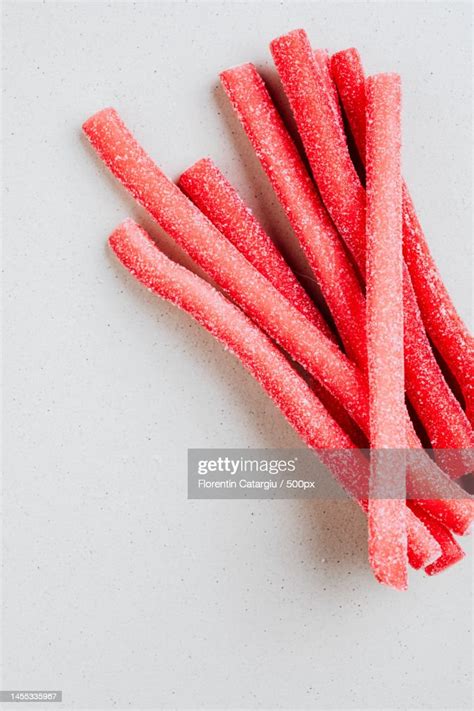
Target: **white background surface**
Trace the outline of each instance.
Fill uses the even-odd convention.
[[[201,156],[211,155],[245,195],[278,242],[296,255],[292,236],[216,83],[219,70],[246,61],[255,61],[273,87],[277,86],[267,47],[273,36],[304,25],[315,45],[335,49],[358,45],[368,71],[400,71],[404,88],[404,168],[432,248],[448,286],[464,318],[470,318],[471,119],[470,3],[7,3],[3,5],[4,59],[4,325],[5,391],[3,688],[62,688],[65,708],[398,708],[465,708],[469,707],[471,580],[470,560],[434,579],[413,575],[406,595],[376,585],[366,564],[366,531],[363,516],[349,503],[186,501],[186,453],[188,447],[298,447],[297,437],[243,369],[188,318],[143,292],[111,259],[105,246],[107,234],[127,215],[144,216],[100,166],[79,133],[82,121],[101,107],[114,105],[145,146],[172,178]],[[153,227],[153,233],[168,250],[169,242]]]

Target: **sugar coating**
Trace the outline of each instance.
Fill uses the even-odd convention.
[[[396,75],[381,74],[370,78],[367,85],[367,139],[366,148],[367,192],[367,238],[366,261],[367,332],[371,446],[377,449],[390,449],[403,451],[407,449],[404,376],[403,309],[401,150],[401,95],[400,78]],[[400,589],[407,588],[407,545],[405,511],[406,489],[406,466],[404,461],[397,462],[391,457],[390,470],[386,471],[383,459],[376,454],[371,459],[371,485],[375,485],[376,493],[379,478],[384,484],[388,474],[391,480],[391,489],[400,498],[385,500],[377,496],[369,499],[368,521],[369,543],[369,560],[376,576],[380,581]]]
[[[474,433],[461,407],[449,387],[434,357],[425,330],[425,326],[459,382],[467,401],[474,382],[474,352],[472,339],[458,316],[442,282],[427,245],[406,186],[402,182],[403,238],[404,254],[406,265],[404,276],[405,347],[406,388],[408,396],[423,423],[434,449],[465,450],[444,463],[446,471],[455,478],[474,467],[468,450],[474,448]],[[366,147],[366,107],[365,76],[360,56],[355,48],[336,53],[331,60],[332,73],[361,159],[365,163]],[[443,333],[442,339],[448,350],[441,348],[440,337]],[[437,338],[432,328],[439,329]]]
[[[131,220],[127,220],[114,231],[109,240],[110,246],[118,258],[134,277],[148,289],[189,314],[228,349],[237,356],[279,408],[292,426],[309,447],[317,449],[351,449],[355,447],[350,439],[334,421],[305,382],[271,341],[243,312],[201,278],[166,257],[156,246],[143,229]],[[425,525],[407,508],[407,521],[410,563],[417,568],[427,565],[438,558],[441,550]],[[337,466],[337,458],[332,457],[325,462],[348,493],[363,489],[368,476],[366,459],[354,453],[352,470]],[[367,501],[358,498],[359,505],[367,512]]]
[[[272,186],[305,253],[333,317],[347,353],[363,370],[366,366],[365,315],[365,299],[356,272],[350,263],[340,238],[319,196],[294,143],[274,105],[262,79],[253,65],[246,64],[221,73],[221,82],[232,104]]]

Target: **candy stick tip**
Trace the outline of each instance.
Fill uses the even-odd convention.
[[[94,114],[84,121],[82,125],[82,129],[86,135],[89,135],[97,122],[105,118],[111,117],[118,118],[119,115],[116,109],[112,107],[105,107]]]

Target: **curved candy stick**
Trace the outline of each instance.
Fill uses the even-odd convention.
[[[400,80],[397,75],[382,74],[369,78],[367,88],[368,93],[367,114],[368,125],[367,136],[367,329],[370,410],[370,441],[373,449],[407,450],[404,372],[402,248],[401,181],[400,153],[401,149],[401,95]],[[404,457],[389,456],[389,469],[384,461],[383,452],[373,451],[371,458],[371,494],[368,513],[369,559],[377,579],[399,589],[407,588],[407,544],[405,511],[406,477]],[[383,492],[389,478],[391,499],[377,493],[380,481]]]
[[[229,350],[236,355],[247,370],[252,374],[306,444],[311,448],[324,449],[352,449],[354,446],[349,438],[332,419],[312,391],[265,334],[257,327],[236,307],[210,285],[192,272],[168,259],[156,246],[144,231],[131,220],[127,220],[114,231],[108,242],[120,261],[145,287],[189,314]],[[410,561],[416,569],[437,559],[440,554],[440,548],[416,516],[407,509],[407,521]],[[350,486],[353,481],[353,473],[346,474],[335,466],[336,458],[329,458],[330,468],[343,487],[350,493]],[[356,454],[353,461],[361,466],[358,478],[362,479],[366,477],[367,462]],[[359,505],[366,511],[368,506],[365,500],[358,500]]]
[[[267,278],[279,292],[328,337],[334,340],[334,336],[323,317],[286,262],[281,253],[234,188],[211,159],[201,159],[182,174],[178,181],[178,185],[183,191],[217,228],[247,259],[261,274]],[[365,438],[341,405],[318,381],[313,380],[311,387],[333,417],[354,442],[359,443],[362,448],[366,446]]]
[[[352,253],[362,275],[365,275],[365,192],[354,168],[343,132],[334,117],[330,97],[325,90],[324,81],[313,57],[313,52],[304,31],[297,30],[273,41],[271,47],[276,66],[292,108],[301,137],[321,195],[336,225]],[[429,345],[411,286],[408,271],[404,269],[404,293],[405,307],[416,317],[405,320],[406,361],[406,386],[408,395],[435,448],[459,449],[465,451],[474,446],[474,435],[462,410],[446,383]],[[458,476],[472,468],[472,460],[464,463],[460,457],[459,465],[451,475]]]
[[[157,221],[220,286],[238,303],[240,307],[316,379],[335,396],[363,431],[368,435],[368,396],[366,378],[341,352],[335,344],[327,338],[280,294],[210,222],[162,172],[141,147],[113,109],[103,109],[84,123],[83,128],[94,148],[112,172]],[[421,505],[457,533],[465,533],[474,518],[474,509],[470,500],[459,498],[459,487],[447,479],[426,456],[421,456],[409,473],[410,496],[419,500]],[[410,446],[421,446],[414,432],[409,432]]]
[[[366,368],[365,301],[357,274],[348,259],[343,245],[322,203],[297,149],[271,99],[263,81],[253,65],[246,64],[223,72],[220,76],[222,84],[242,123],[248,137],[303,249],[329,308],[348,354],[362,369]]]
[[[430,251],[418,218],[406,184],[403,182],[403,215],[404,255],[426,330],[462,389],[468,416],[474,427],[474,340],[459,316],[447,291]],[[362,161],[365,157],[365,74],[359,53],[354,47],[337,53],[331,59],[333,74],[355,143]]]

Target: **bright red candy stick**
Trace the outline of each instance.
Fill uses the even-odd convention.
[[[242,123],[248,137],[303,249],[320,286],[348,354],[359,366],[365,369],[366,363],[365,314],[365,301],[357,275],[348,259],[343,245],[322,203],[297,149],[271,99],[263,81],[253,65],[246,64],[225,71],[220,75],[222,84]]]
[[[201,159],[182,174],[178,182],[179,186],[183,191],[217,228],[247,259],[261,274],[267,278],[279,292],[328,337],[334,340],[334,336],[323,317],[295,276],[276,246],[234,188],[215,164],[209,159]],[[316,381],[312,381],[311,386],[328,411],[355,442],[359,442],[362,447],[366,446],[365,439],[339,402]]]
[[[403,188],[403,217],[404,255],[426,330],[461,387],[466,404],[466,411],[474,427],[474,341],[458,314],[443,282],[430,251],[405,182]],[[334,78],[360,157],[364,162],[365,154],[365,75],[359,52],[352,48],[337,53],[332,57],[331,62]]]
[[[442,552],[441,556],[424,568],[428,575],[437,574],[457,563],[465,557],[464,552],[449,530],[438,521],[430,516],[418,506],[414,504],[409,504],[410,508],[427,528],[438,543]]]
[[[127,220],[115,230],[109,240],[111,247],[120,261],[145,287],[189,314],[229,350],[234,353],[255,378],[281,411],[298,434],[309,447],[317,449],[352,449],[354,446],[348,437],[331,418],[308,386],[269,339],[241,311],[201,278],[170,260],[160,252],[145,232],[131,220]],[[407,520],[410,562],[417,569],[439,558],[440,548],[416,516],[407,509]],[[347,476],[339,469],[330,467],[342,486],[348,490]],[[360,477],[364,478],[365,459],[354,454],[354,464],[360,464]],[[366,500],[358,500],[359,505],[367,511]],[[333,457],[329,463],[336,463]]]
[[[104,109],[86,121],[83,128],[94,148],[112,172],[158,222],[188,253],[239,305],[247,314],[315,378],[336,397],[361,429],[368,435],[368,391],[365,377],[342,353],[334,343],[327,338],[280,294],[210,222],[162,172],[141,147],[113,109]],[[412,498],[423,499],[419,504],[454,531],[463,535],[469,527],[474,517],[474,511],[471,500],[459,499],[459,487],[447,479],[426,456],[420,456],[419,461],[409,471],[410,494]],[[421,446],[414,432],[408,431],[411,447]]]
[[[397,462],[395,457],[389,456],[389,470],[381,450],[407,450],[404,373],[402,248],[401,148],[401,97],[400,80],[397,75],[381,74],[370,78],[368,82],[367,134],[367,329],[370,408],[370,441],[374,450],[371,465],[371,497],[369,501],[369,559],[376,576],[381,581],[400,589],[407,588],[407,546],[405,513],[406,485],[405,461]],[[389,499],[380,493],[379,482],[386,491],[388,477],[390,481]]]
[[[249,261],[263,275],[303,314],[310,320],[329,338],[334,339],[332,332],[321,314],[286,262],[274,243],[254,216],[235,189],[210,159],[202,159],[186,170],[179,178],[178,185],[183,191],[217,228]]]
[[[313,51],[303,30],[297,30],[275,40],[271,44],[272,54],[294,114],[312,170],[322,197],[336,225],[352,253],[361,273],[365,275],[365,193],[350,157],[345,136],[334,115],[323,77],[313,57]],[[421,319],[408,272],[405,267],[404,280],[405,309],[412,317],[405,320],[406,362],[406,387],[408,396],[429,435],[433,448],[459,449],[466,452],[474,446],[474,435],[462,410],[446,383],[432,352]],[[472,461],[464,462],[461,455],[456,468],[451,468],[450,475],[459,476],[472,468]]]

